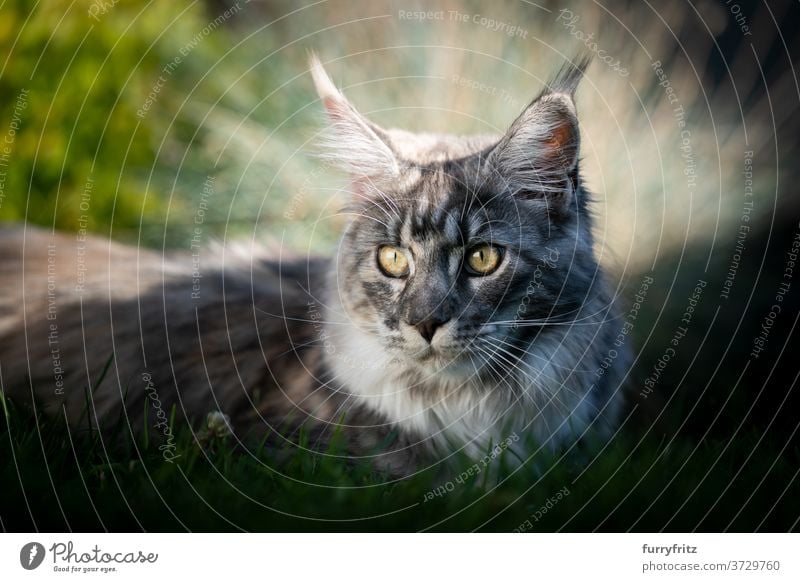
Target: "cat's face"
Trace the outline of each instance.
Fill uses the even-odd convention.
[[[579,308],[595,271],[583,202],[578,199],[577,124],[569,94],[545,95],[532,104],[519,118],[504,137],[461,139],[448,136],[419,136],[378,128],[357,113],[328,82],[320,67],[314,74],[337,133],[334,157],[353,175],[353,191],[348,213],[353,216],[336,255],[340,304],[346,318],[372,337],[390,359],[425,371],[466,376],[507,368],[544,325],[564,321]]]
[[[490,354],[516,351],[538,329],[528,324],[535,320],[556,320],[579,301],[571,287],[563,288],[570,261],[575,261],[575,231],[569,228],[554,235],[550,215],[532,201],[515,202],[495,181],[470,185],[464,178],[462,168],[435,167],[420,173],[419,182],[401,195],[392,192],[384,201],[353,206],[354,216],[338,252],[340,293],[348,296],[341,301],[351,321],[374,334],[386,351],[396,357],[414,361],[425,368],[468,374],[482,368]]]

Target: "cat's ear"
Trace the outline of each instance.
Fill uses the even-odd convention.
[[[548,85],[544,91],[522,112],[490,154],[488,161],[495,180],[500,179],[509,193],[519,198],[544,199],[552,210],[562,209],[568,205],[574,193],[573,176],[578,163],[580,135],[574,100],[574,93],[588,63],[588,58],[583,58],[564,67]]]
[[[310,68],[317,92],[326,110],[330,124],[319,140],[322,158],[349,172],[356,183],[379,185],[398,177],[400,170],[398,157],[392,147],[390,139],[385,131],[361,115],[335,86],[318,58],[312,54],[310,58]]]

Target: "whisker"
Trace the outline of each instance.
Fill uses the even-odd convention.
[[[543,370],[539,370],[531,367],[528,363],[520,359],[515,355],[502,348],[501,346],[489,344],[495,350],[495,354],[521,373],[535,385],[537,389],[550,396],[548,404],[552,402],[558,409],[558,403],[562,405],[565,413],[570,413],[571,409],[559,398],[558,394],[562,389],[572,394],[577,398],[581,400],[585,400],[585,395],[582,395],[567,385],[565,379],[563,381],[546,375]],[[559,387],[556,390],[548,389],[544,384],[537,382],[543,374]],[[536,372],[535,377],[527,373],[520,367],[503,355],[503,353]],[[597,410],[596,406],[590,403]],[[481,338],[485,340],[488,338]]]
[[[487,335],[486,338],[501,342],[502,344],[521,351],[523,355],[530,356],[548,363],[550,366],[572,372],[591,373],[596,371],[578,367],[570,367],[561,365],[555,362],[553,358],[549,358],[530,351],[531,348],[535,347],[533,342],[507,336],[503,338]],[[516,345],[511,342],[518,342],[524,345]]]
[[[581,307],[576,308],[562,313],[556,316],[543,318],[536,318],[492,321],[485,324],[514,324],[537,323],[541,322],[546,323],[550,322],[568,324],[583,321],[600,315],[603,311],[607,311],[613,305],[608,303],[596,311],[573,319],[561,319],[566,315],[579,311]],[[626,315],[619,314],[611,317],[606,316],[592,324],[597,325],[621,319]]]
[[[529,364],[514,354],[499,346],[494,346],[499,350],[507,354],[522,364],[533,370],[537,373],[536,379],[543,375],[559,387],[555,392],[551,390],[547,390],[545,386],[541,386],[542,390],[548,393],[555,394],[563,388],[565,391],[570,392],[580,399],[583,396],[565,384],[573,370],[566,368],[570,373],[566,378],[562,379],[555,378],[544,373],[544,370],[534,368]],[[490,340],[496,340],[498,339],[489,337]]]

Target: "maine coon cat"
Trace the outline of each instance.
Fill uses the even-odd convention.
[[[500,137],[415,134],[379,127],[358,113],[334,85],[315,57],[310,70],[330,122],[322,156],[349,173],[352,184],[347,210],[351,218],[337,249],[328,258],[286,257],[275,249],[232,245],[209,248],[201,257],[202,279],[192,278],[192,257],[124,246],[107,240],[52,233],[26,226],[3,226],[0,236],[0,371],[4,393],[19,403],[44,407],[48,414],[63,414],[73,425],[87,420],[104,429],[122,417],[132,432],[147,429],[161,436],[164,419],[174,408],[177,424],[202,422],[208,413],[220,411],[229,417],[235,438],[267,437],[270,442],[294,441],[302,426],[311,445],[323,448],[335,429],[342,433],[352,458],[368,458],[399,476],[444,459],[459,449],[477,457],[493,443],[513,441],[520,459],[531,455],[522,442],[551,447],[571,444],[588,435],[608,436],[619,414],[628,359],[623,349],[608,355],[617,332],[612,294],[592,250],[592,218],[579,167],[579,129],[573,97],[587,61],[566,65]]]

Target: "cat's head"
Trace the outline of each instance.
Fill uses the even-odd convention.
[[[346,170],[352,178],[348,211],[351,219],[336,256],[338,307],[346,318],[374,340],[391,360],[424,370],[457,374],[492,373],[494,364],[504,370],[503,359],[509,361],[550,325],[575,320],[597,273],[592,247],[589,216],[578,170],[579,132],[573,96],[587,61],[565,67],[512,124],[504,136],[465,137],[411,133],[379,127],[357,112],[330,80],[318,60],[312,59],[312,74],[330,121],[323,155]]]

